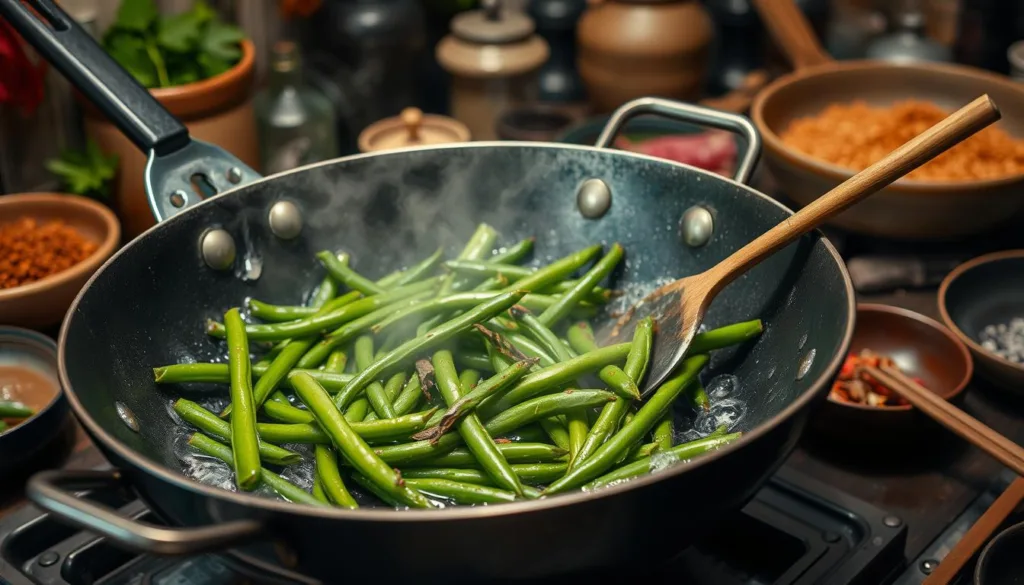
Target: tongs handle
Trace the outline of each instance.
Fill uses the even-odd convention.
[[[172,153],[188,144],[189,138],[187,128],[173,116],[141,85],[115,62],[94,39],[65,12],[51,0],[0,0],[0,13],[46,60],[52,64],[126,135],[143,153],[161,155]]]

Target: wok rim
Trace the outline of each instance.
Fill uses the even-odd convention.
[[[75,297],[61,326],[58,342],[58,366],[60,379],[74,414],[93,439],[131,465],[177,488],[242,507],[253,507],[267,513],[290,514],[335,521],[412,522],[475,520],[541,512],[550,509],[582,504],[614,496],[680,475],[728,455],[769,433],[806,407],[825,391],[844,359],[852,339],[856,315],[856,300],[851,278],[837,250],[819,230],[814,230],[839,268],[847,299],[847,319],[839,350],[810,388],[774,416],[737,439],[684,465],[675,466],[657,474],[641,476],[619,484],[588,491],[578,490],[549,497],[490,506],[455,506],[437,510],[370,508],[348,509],[307,506],[242,492],[234,492],[201,483],[176,470],[152,461],[119,441],[93,419],[80,403],[66,368],[66,343],[69,329],[77,316],[80,303],[94,282],[127,251],[165,226],[180,220],[195,209],[229,195],[242,188],[315,168],[363,158],[404,154],[412,152],[452,149],[476,149],[502,147],[523,148],[543,148],[611,154],[676,167],[737,186],[792,215],[793,211],[772,198],[743,183],[685,164],[642,154],[580,145],[519,141],[483,141],[454,144],[444,144],[405,148],[347,156],[308,165],[259,179],[208,198],[153,226],[121,248],[99,267]]]
[[[989,82],[1022,94],[1020,100],[1024,104],[1024,86],[994,74],[963,65],[932,63],[925,65],[913,63],[896,63],[868,60],[840,61],[796,70],[779,77],[758,93],[751,105],[750,117],[761,135],[767,157],[780,159],[798,167],[804,172],[813,174],[838,184],[850,178],[858,172],[811,156],[785,144],[779,135],[764,119],[764,108],[783,89],[806,79],[833,74],[839,75],[866,70],[896,68],[933,71],[950,77],[961,75]],[[922,180],[900,179],[885,187],[882,191],[917,196],[929,196],[955,194],[971,192],[973,196],[1003,196],[997,188],[1024,182],[1024,172],[1000,178],[963,181]],[[1010,135],[1019,141],[1023,138]]]

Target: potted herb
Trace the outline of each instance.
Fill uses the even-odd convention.
[[[102,37],[102,44],[108,53],[150,91],[160,103],[187,126],[193,137],[214,143],[226,149],[254,168],[258,167],[258,144],[251,98],[254,67],[254,47],[240,29],[221,20],[213,9],[203,0],[196,0],[189,11],[166,16],[159,13],[153,0],[122,0],[115,21]],[[116,155],[122,163],[112,191],[112,204],[120,216],[126,237],[132,238],[154,224],[143,187],[144,155],[96,109],[87,104],[85,111],[85,124],[88,135],[95,140],[101,151]]]

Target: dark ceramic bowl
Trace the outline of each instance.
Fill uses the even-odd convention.
[[[949,273],[940,286],[938,300],[940,314],[947,327],[965,343],[977,360],[980,374],[995,385],[1016,394],[1024,395],[1024,365],[1006,359],[982,347],[979,335],[985,327],[995,324],[1006,323],[1015,318],[1024,318],[1024,250],[1012,250],[984,255],[962,264]]]
[[[12,365],[28,367],[45,376],[52,377],[55,393],[34,415],[0,433],[0,477],[18,470],[30,462],[35,455],[54,442],[64,428],[68,418],[68,403],[61,388],[57,372],[57,345],[52,339],[34,331],[13,327],[0,327],[0,365],[8,366]]]
[[[892,358],[903,372],[912,377],[920,378],[926,387],[947,400],[953,400],[964,390],[972,375],[973,363],[968,349],[942,324],[928,317],[902,308],[876,304],[858,304],[855,329],[849,352],[856,354],[865,348]],[[900,436],[909,436],[922,429],[930,420],[909,405],[899,406],[875,407],[836,401],[830,397],[813,418],[812,425],[820,433],[845,441],[860,441],[875,438],[887,440]]]
[[[1024,523],[1017,523],[1006,528],[993,537],[980,553],[975,569],[974,581],[975,585],[1024,585],[1024,556],[1020,553],[1024,552]]]

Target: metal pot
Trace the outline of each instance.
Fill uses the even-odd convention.
[[[153,384],[151,367],[185,359],[208,360],[221,351],[203,332],[202,320],[250,295],[272,302],[296,302],[318,278],[313,252],[344,245],[359,268],[371,275],[410,261],[436,245],[456,246],[480,220],[493,224],[509,239],[538,234],[538,256],[555,256],[595,241],[622,241],[630,254],[618,285],[646,292],[656,280],[702,271],[792,213],[747,185],[760,144],[751,123],[742,117],[656,99],[641,99],[619,110],[596,147],[525,143],[480,143],[399,150],[344,158],[263,179],[218,149],[195,142],[49,0],[29,3],[55,26],[44,25],[17,0],[1,0],[0,13],[123,127],[149,155],[147,186],[158,225],[123,248],[94,275],[73,304],[60,334],[60,375],[75,414],[116,471],[50,471],[32,478],[29,497],[56,517],[96,532],[118,546],[155,554],[188,554],[227,549],[264,570],[316,583],[372,578],[388,583],[411,578],[423,583],[530,578],[662,561],[713,528],[719,515],[744,504],[793,449],[813,404],[822,398],[850,343],[854,311],[852,284],[834,248],[816,232],[799,239],[723,290],[706,316],[709,326],[760,316],[767,330],[756,342],[716,354],[706,374],[733,373],[741,382],[733,395],[745,436],[721,450],[619,486],[498,506],[419,511],[318,509],[205,485],[182,474],[179,428],[167,413],[171,394]],[[676,163],[606,148],[627,118],[640,113],[655,113],[740,132],[748,145],[734,181]],[[167,527],[149,526],[77,495],[74,491],[113,484],[131,485]],[[196,173],[221,193],[200,202],[185,186]]]

